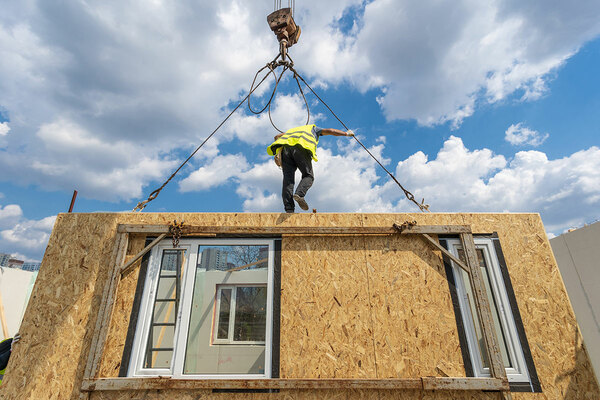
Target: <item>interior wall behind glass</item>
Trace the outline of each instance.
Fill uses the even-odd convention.
[[[268,271],[268,245],[244,246],[199,246],[188,335],[183,374],[265,374],[265,344],[241,344],[233,342],[227,343],[214,343],[217,320],[216,310],[217,290],[220,285],[234,286],[257,285],[264,287],[267,283]],[[259,323],[266,324],[264,318]],[[259,312],[256,319],[262,318]]]

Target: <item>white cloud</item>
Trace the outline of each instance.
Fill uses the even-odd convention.
[[[21,218],[23,214],[21,209],[19,205],[14,204],[10,204],[3,207],[0,204],[0,229],[6,228],[14,225]]]
[[[430,125],[451,121],[456,126],[475,111],[477,101],[498,102],[516,92],[524,100],[531,100],[541,97],[547,90],[546,83],[552,76],[547,74],[556,70],[586,42],[600,34],[600,2],[589,0],[575,3],[502,1],[486,2],[463,0],[452,2],[416,2],[389,0],[374,0],[365,4],[363,17],[349,38],[332,27],[327,40],[322,40],[322,36],[308,38],[310,49],[302,48],[302,60],[312,57],[323,61],[305,66],[315,76],[337,82],[346,79],[362,89],[384,86],[385,90],[379,101],[389,119],[415,119],[421,124]]]
[[[432,160],[422,152],[417,152],[395,166],[395,176],[420,201],[423,196],[434,212],[540,212],[549,232],[556,234],[571,226],[580,225],[597,217],[600,204],[600,149],[595,146],[560,159],[549,160],[544,153],[537,151],[520,151],[509,160],[486,149],[469,150],[459,137],[451,136]],[[336,138],[341,141],[341,154],[335,154],[327,147],[319,148],[319,162],[313,163],[315,182],[306,197],[310,207],[320,211],[339,212],[418,212],[416,206],[406,200],[401,190],[384,174],[370,157],[353,142],[343,142],[344,138]],[[224,174],[219,182],[208,178],[213,188],[228,179],[238,179],[237,193],[243,200],[244,211],[281,211],[281,172],[270,160],[236,172]],[[375,156],[387,163],[383,155],[384,143],[369,148]]]
[[[247,144],[265,146],[265,147],[273,141],[273,136],[279,133],[271,124],[266,110],[264,113],[257,116],[244,114],[239,112],[233,115],[227,125],[223,127],[224,131],[222,135],[226,140],[230,140],[235,137]],[[285,131],[291,127],[298,126],[306,124],[308,115],[305,104],[300,95],[301,94],[279,94],[274,99],[271,112],[273,122],[280,130]],[[323,116],[313,111],[310,116],[310,123],[317,123]],[[262,109],[261,101],[265,105],[265,99],[253,100],[253,108]]]
[[[393,211],[393,205],[389,200],[382,197],[377,175],[375,162],[355,143],[349,141],[344,148],[343,154],[335,154],[327,147],[319,148],[318,153],[319,162],[313,163],[315,180],[313,185],[306,195],[306,199],[310,207],[322,212],[354,212]],[[241,175],[237,192],[244,200],[244,211],[283,211],[281,196],[282,174],[272,161],[257,165]],[[378,145],[369,149],[376,157],[385,160],[381,154],[384,146]],[[350,140],[343,137],[336,139],[328,136],[321,141],[337,140],[339,141]],[[296,175],[296,184],[300,179],[299,171]]]
[[[10,130],[10,127],[7,122],[0,122],[0,136],[6,136]]]
[[[193,172],[179,183],[181,193],[184,192],[207,190],[224,183],[231,178],[239,176],[240,173],[248,168],[248,164],[245,157],[241,154],[220,156],[215,158],[207,165],[200,168]]]
[[[48,242],[49,236],[55,222],[56,216],[51,216],[38,220],[31,220],[24,217],[21,207],[15,204],[10,204],[0,208],[0,252],[12,254],[18,254],[21,260],[30,261],[39,261]]]
[[[163,177],[176,165],[176,161],[171,160],[153,150],[144,151],[144,146],[138,146],[126,141],[103,141],[72,121],[62,119],[42,125],[36,133],[35,141],[31,144],[28,153],[18,151],[6,154],[0,160],[0,167],[10,175],[18,176],[21,182],[32,182],[51,189],[57,187],[67,190],[76,188],[84,196],[106,200],[129,199],[141,196],[143,185]],[[24,165],[22,160],[33,153],[36,157]]]
[[[209,134],[247,90],[254,72],[273,57],[278,46],[264,19],[271,10],[270,3],[227,0],[220,2],[175,2],[83,3],[11,2],[0,15],[0,106],[10,121],[11,134],[0,135],[0,180],[38,184],[49,189],[80,189],[82,196],[113,200],[139,197],[143,187],[162,179],[170,172],[172,154],[186,153]],[[291,48],[298,70],[322,88],[348,83],[359,89],[379,88],[382,92],[378,100],[388,119],[413,118],[425,126],[450,121],[456,126],[475,111],[478,101],[498,102],[517,92],[527,101],[545,94],[548,73],[556,70],[587,41],[600,33],[600,4],[593,0],[572,3],[532,4],[514,1],[485,2],[466,0],[450,3],[344,0],[320,1],[308,0],[297,6],[296,18],[304,30],[299,44]],[[237,139],[260,147],[272,138],[265,115],[256,120],[237,114],[223,133],[209,142],[197,158],[214,159],[222,142]],[[274,118],[281,127],[298,124],[304,116],[284,112],[299,98],[285,95],[277,99]],[[340,30],[338,21],[351,10],[361,15],[348,29]],[[65,133],[73,127],[75,134]]]
[[[434,211],[466,212],[481,211],[540,212],[548,230],[556,233],[569,226],[587,221],[597,216],[597,210],[600,203],[600,149],[595,146],[560,159],[549,160],[544,153],[537,151],[520,151],[508,163],[503,156],[495,155],[488,149],[470,151],[465,147],[460,138],[450,137],[432,161],[420,152],[399,163],[396,169],[396,175],[417,197],[424,196]],[[396,188],[394,184],[386,183],[387,195]],[[400,209],[409,210],[410,206],[406,203]]]
[[[520,145],[527,144],[535,147],[540,145],[549,137],[549,133],[542,134],[539,132],[528,128],[523,126],[521,122],[517,124],[512,124],[505,132],[505,140],[513,145]]]

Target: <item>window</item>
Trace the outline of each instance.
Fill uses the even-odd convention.
[[[274,274],[274,240],[254,239],[182,239],[178,248],[173,249],[170,240],[160,244],[153,249],[150,257],[127,376],[168,376],[183,378],[271,378],[273,324]]]
[[[220,286],[218,289],[216,319],[216,329],[214,329],[214,339],[213,343],[222,344],[265,344],[265,338],[266,306],[267,296],[266,286]]]
[[[505,367],[509,382],[530,382],[528,368],[507,293],[495,248],[491,238],[474,238],[478,260],[490,306],[495,330],[498,340],[502,358]],[[474,302],[472,290],[468,275],[463,269],[452,263],[452,269],[455,281],[462,319],[464,326],[474,375],[478,377],[490,376],[489,362]],[[456,239],[447,239],[448,250],[464,262],[465,258],[460,240]]]

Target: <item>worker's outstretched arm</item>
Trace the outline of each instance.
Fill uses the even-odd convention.
[[[330,128],[326,128],[328,129],[322,129],[321,131],[321,135],[345,136],[354,136],[354,132],[352,130],[344,131],[336,129]]]

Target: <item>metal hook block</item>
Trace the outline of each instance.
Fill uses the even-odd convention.
[[[272,13],[267,16],[267,21],[271,29],[275,34],[280,43],[285,40],[285,47],[288,48],[297,43],[302,29],[296,24],[292,16],[292,8],[282,8]]]

